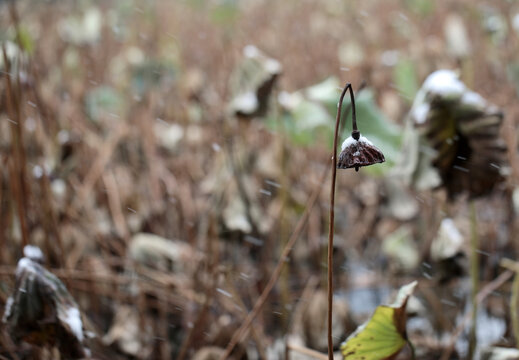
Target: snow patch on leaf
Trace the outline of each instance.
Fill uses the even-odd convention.
[[[357,140],[350,136],[344,141],[342,145],[341,150],[345,150],[348,147],[352,145],[356,142],[360,142],[370,146],[374,146],[366,137],[362,136],[360,136],[359,140]]]
[[[26,245],[23,250],[23,252],[24,256],[32,260],[37,261],[42,261],[44,257],[44,256],[40,248],[36,246],[30,245]]]
[[[438,70],[427,77],[424,83],[423,88],[425,91],[431,94],[438,95],[446,97],[460,97],[466,89],[465,85],[459,79],[458,75],[454,71],[450,70]]]
[[[78,309],[74,307],[69,307],[65,312],[64,316],[61,320],[68,325],[71,331],[72,331],[79,341],[83,341],[83,327],[80,313]]]

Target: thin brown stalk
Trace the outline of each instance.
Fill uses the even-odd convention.
[[[479,246],[479,237],[477,231],[477,221],[475,204],[473,200],[470,205],[470,215],[471,229],[470,246],[471,244],[470,253],[471,253],[470,260],[470,274],[472,291],[471,289],[472,311],[472,322],[469,333],[469,345],[468,358],[473,359],[477,345],[477,338],[476,334],[477,328],[477,317],[478,305],[476,298],[479,286],[479,256],[478,252]]]
[[[327,316],[328,324],[327,328],[328,348],[328,356],[329,360],[333,360],[332,318],[333,294],[333,248],[334,226],[334,214],[335,192],[337,161],[337,142],[341,117],[342,103],[348,88],[350,91],[352,111],[353,133],[358,131],[356,121],[355,107],[353,91],[350,83],[347,83],[342,92],[339,100],[337,113],[332,154],[332,172],[330,196],[329,225],[328,248],[328,311]]]
[[[20,38],[19,22],[19,18],[15,2],[13,1],[9,3],[9,11],[11,19],[15,28],[16,34],[16,39],[21,49],[22,47],[22,42]]]
[[[9,216],[4,211],[5,207],[3,206],[4,202],[4,194],[5,196],[4,187],[4,178],[3,174],[0,174],[0,229],[5,229],[6,228],[4,224],[6,224],[5,219]],[[6,245],[6,241],[5,232],[2,230],[0,233],[0,249],[7,249]],[[7,252],[4,250],[0,256],[0,263],[7,263]],[[5,169],[6,162],[6,158],[2,157],[0,163]]]
[[[193,194],[192,182],[186,179],[183,181],[179,181],[175,191],[179,200],[180,211],[179,212],[182,220],[180,225],[184,227],[183,231],[186,235],[187,242],[192,246],[196,246],[197,235],[195,227],[189,225],[199,218],[197,215],[197,210],[195,206],[195,202]]]
[[[309,356],[315,359],[325,360],[329,358],[324,354],[312,349],[294,344],[288,343],[287,345],[287,349],[291,350],[291,351],[299,353],[304,355]]]
[[[41,178],[40,183],[40,187],[42,192],[41,201],[41,206],[45,214],[42,216],[46,217],[45,222],[46,227],[49,232],[52,232],[57,244],[59,251],[58,261],[58,265],[62,267],[66,265],[65,252],[61,234],[55,210],[52,205],[52,197],[50,185],[50,181],[48,177],[44,172]],[[47,252],[49,254],[51,254],[52,249],[46,240]]]
[[[142,143],[147,162],[149,178],[150,195],[153,202],[153,206],[161,206],[161,191],[159,177],[159,169],[157,157],[157,152],[156,139],[153,130],[153,124],[150,124],[150,119],[153,119],[153,110],[156,106],[156,97],[154,93],[150,93],[146,102],[147,103],[147,107],[141,107],[138,111],[137,120],[142,136]]]
[[[319,284],[319,278],[316,276],[312,276],[308,281],[299,298],[293,312],[292,321],[291,325],[289,327],[289,334],[291,334],[291,329],[303,329],[303,315],[308,306],[312,296],[315,292]]]
[[[475,302],[479,304],[485,300],[490,294],[501,286],[513,276],[515,272],[508,270],[501,274],[495,279],[486,285],[480,290],[475,298]],[[449,360],[457,340],[465,328],[467,324],[473,317],[473,313],[471,311],[466,313],[460,324],[457,327],[451,337],[449,345],[447,346],[440,359],[441,360]]]
[[[26,221],[25,213],[23,205],[22,192],[20,188],[20,184],[18,180],[17,173],[16,159],[10,158],[12,159],[8,159],[8,164],[10,185],[16,202],[16,206],[18,218],[20,222],[21,233],[22,237],[22,248],[28,244],[28,229]]]
[[[226,276],[226,284],[231,294],[233,299],[236,300],[236,304],[240,311],[240,315],[247,311],[246,305],[241,298],[239,292],[231,281],[229,276]],[[266,347],[260,335],[255,327],[251,327],[251,334],[256,344],[258,353],[258,358],[261,360],[267,359],[267,357],[264,350]],[[260,329],[260,331],[263,335],[263,329]]]
[[[115,130],[113,134],[105,141],[98,139],[98,142],[100,147],[95,156],[95,160],[89,168],[83,181],[77,190],[76,202],[75,207],[72,207],[66,212],[77,216],[77,212],[87,204],[88,204],[87,197],[91,195],[91,192],[99,178],[101,177],[105,168],[108,164],[121,139],[128,133],[128,127],[123,124]]]
[[[238,192],[243,203],[245,207],[245,214],[249,223],[251,224],[253,234],[258,234],[256,223],[252,215],[252,207],[251,202],[247,193],[245,185],[243,179],[243,173],[242,168],[239,161],[238,156],[234,150],[234,145],[233,141],[231,137],[228,138],[226,150],[227,148],[229,162],[236,184]]]
[[[321,185],[324,181],[328,173],[328,168],[326,168],[323,173],[318,184],[314,189],[306,204],[304,213],[299,220],[294,231],[285,246],[277,263],[276,267],[262,293],[256,302],[252,310],[248,315],[240,327],[235,331],[220,360],[227,359],[238,342],[240,342],[248,333],[250,326],[261,310],[278,279],[281,273],[282,268],[296,241],[300,235],[308,218],[309,213],[315,204],[321,190]]]
[[[291,321],[288,328],[288,334],[285,338],[285,352],[284,356],[285,360],[290,359],[289,355],[290,349],[290,337],[293,329],[303,329],[303,314],[305,310],[306,310],[312,295],[315,291],[319,283],[319,278],[316,276],[312,276],[308,281],[299,298],[295,307]]]
[[[210,305],[213,300],[216,287],[212,286],[210,290],[206,295],[206,297],[201,309],[198,313],[195,321],[186,336],[183,343],[182,343],[180,351],[178,357],[177,355],[177,360],[182,360],[185,358],[195,334],[195,333],[205,321],[210,308]]]
[[[516,347],[519,346],[519,312],[518,308],[519,302],[519,263],[507,258],[503,258],[500,262],[500,266],[504,267],[509,270],[514,271],[515,273],[511,289],[510,308],[510,313],[512,328],[516,343]]]
[[[15,124],[10,124],[11,136],[12,140],[11,147],[11,157],[8,161],[10,175],[10,180],[16,202],[22,237],[22,248],[28,244],[28,240],[27,209],[27,204],[28,188],[25,183],[26,178],[25,171],[26,161],[23,147],[22,128],[20,108],[19,90],[15,94],[10,72],[10,63],[8,59],[5,47],[2,47],[4,62],[6,69],[5,82],[6,80],[6,96],[7,112],[9,117]]]
[[[14,115],[17,126],[11,128],[17,135],[12,137],[17,140],[12,144],[17,146],[17,164],[21,193],[21,199],[25,215],[26,217],[29,208],[28,204],[28,200],[30,197],[30,188],[27,181],[27,160],[26,151],[24,145],[24,135],[23,131],[24,127],[24,117],[22,114],[22,88],[19,69],[23,66],[21,60],[18,56],[16,67],[16,82],[14,87],[11,78],[14,74],[5,78],[10,84],[10,89],[12,92],[11,101],[15,111],[10,115]],[[10,7],[11,18],[16,30],[17,41],[20,42],[19,17],[14,3],[13,1]],[[4,60],[7,65],[7,61],[6,53],[4,53]],[[27,232],[27,229],[21,229]],[[27,220],[23,221],[27,224]],[[28,233],[26,235],[28,238]]]
[[[426,301],[431,307],[431,313],[433,314],[435,321],[437,321],[442,332],[447,332],[451,327],[450,320],[444,312],[439,298],[437,293],[432,289],[428,287],[424,286],[420,286],[420,291]]]
[[[162,360],[166,360],[171,359],[171,344],[169,340],[168,334],[169,324],[168,317],[169,319],[169,310],[168,312],[169,305],[167,301],[164,297],[160,297],[157,299],[159,302],[159,309],[161,321],[158,325],[159,328],[158,331],[161,337],[160,348],[159,346],[160,352],[160,356]]]
[[[205,298],[201,309],[198,313],[193,325],[187,334],[182,344],[178,355],[176,359],[179,360],[183,360],[186,356],[192,342],[195,336],[195,331],[200,331],[200,329],[206,320],[210,307],[211,303],[214,299],[217,286],[219,273],[216,268],[219,263],[219,257],[218,246],[215,240],[217,236],[214,229],[214,225],[211,224],[208,230],[206,250],[208,254],[212,254],[212,257],[208,259],[207,265],[207,273],[212,274],[205,292]]]
[[[272,241],[276,245],[276,240],[274,236],[268,237],[271,244],[268,248],[272,247],[279,251],[282,249],[290,234],[290,225],[287,219],[286,213],[289,197],[289,171],[281,171],[279,180],[281,185],[279,189],[280,209],[278,217],[278,224],[279,234],[284,241],[277,246],[272,246]],[[287,139],[284,121],[277,122],[278,135],[278,147],[280,163],[279,164],[281,169],[288,169],[290,163],[288,150],[286,141]],[[290,263],[284,268],[280,277],[280,284],[281,306],[285,308],[292,303],[290,292]],[[276,118],[280,118],[280,106],[277,101],[272,114]],[[282,319],[282,326],[288,326],[289,322],[289,314],[283,312]],[[270,261],[265,261],[265,267],[266,269]],[[277,98],[279,94],[276,90],[275,97]]]
[[[40,81],[39,74],[36,62],[31,59],[29,63],[31,74],[33,81],[28,84],[34,97],[35,102],[39,113],[39,118],[42,124],[41,128],[46,137],[51,136],[57,133],[58,124],[57,121],[50,120],[57,117],[50,113],[51,112],[43,100],[40,89]],[[34,58],[38,58],[38,54],[35,54]]]
[[[514,335],[516,343],[516,347],[519,346],[519,321],[518,308],[519,300],[518,302],[519,296],[519,274],[516,273],[513,281],[512,288],[512,292],[510,302],[510,309],[512,328]]]
[[[129,241],[129,232],[123,212],[122,213],[121,200],[116,180],[112,171],[108,170],[102,177],[104,183],[107,190],[108,203],[109,207],[116,230],[119,236],[127,242]]]

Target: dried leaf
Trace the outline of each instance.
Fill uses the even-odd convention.
[[[101,11],[97,7],[92,7],[84,11],[83,12],[83,16],[70,16],[61,20],[58,24],[58,31],[63,40],[76,45],[92,44],[99,40],[101,36],[102,24],[103,20]]]
[[[439,70],[429,76],[416,96],[410,114],[404,137],[404,149],[401,161],[394,172],[406,182],[422,190],[440,185],[439,178],[447,189],[451,198],[464,191],[469,191],[471,196],[479,196],[488,193],[494,185],[500,182],[506,173],[506,147],[503,140],[499,137],[499,131],[503,118],[502,112],[495,106],[489,103],[478,94],[469,90],[458,78],[455,72],[448,70]]]
[[[25,341],[38,346],[57,346],[64,358],[81,358],[86,356],[86,352],[83,346],[84,335],[80,311],[75,301],[68,292],[64,284],[53,274],[44,268],[39,262],[43,261],[43,256],[39,248],[27,245],[24,249],[24,257],[19,260],[16,271],[16,286],[13,294],[9,297],[2,320],[7,326],[8,331],[15,341]]]
[[[515,360],[519,358],[519,350],[514,348],[509,348],[501,347],[493,346],[495,347],[490,347],[482,350],[481,356],[481,360]]]
[[[244,59],[239,67],[233,73],[231,79],[231,86],[233,97],[230,103],[230,111],[234,114],[241,117],[249,117],[264,116],[267,110],[269,98],[277,78],[281,73],[282,68],[280,63],[276,60],[265,55],[253,45],[249,45],[244,48]]]
[[[408,225],[403,225],[395,231],[387,236],[383,241],[382,248],[383,252],[393,259],[399,267],[405,270],[412,270],[418,265],[420,258],[419,252],[412,236],[412,230]]]
[[[141,324],[139,312],[135,307],[120,305],[117,309],[112,326],[108,332],[103,338],[103,343],[107,345],[115,345],[124,353],[142,359],[150,358],[153,340],[151,330],[151,324],[148,318],[144,317],[145,321],[144,325]]]
[[[457,255],[462,250],[463,238],[452,219],[446,218],[442,220],[442,221],[436,237],[431,244],[431,257],[433,261],[439,261],[451,258]]]
[[[325,290],[319,290],[312,295],[308,302],[308,304],[303,313],[303,327],[305,344],[313,349],[321,351],[326,351],[327,347],[326,326],[327,326],[326,316],[327,310],[327,296]],[[349,314],[349,307],[345,299],[334,299],[333,306],[332,333],[332,337],[336,340],[334,346],[341,344],[339,340],[355,328]]]
[[[193,271],[201,257],[201,255],[192,249],[190,245],[184,242],[176,240],[171,240],[149,233],[138,233],[133,236],[129,245],[129,254],[132,259],[143,265],[165,271],[172,271],[176,273],[183,273]]]

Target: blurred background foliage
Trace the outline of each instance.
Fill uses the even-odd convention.
[[[15,267],[25,244],[39,245],[46,257],[46,267],[63,281],[82,313],[89,348],[97,358],[184,358],[207,359],[221,354],[267,284],[284,246],[306,208],[310,214],[280,277],[246,339],[238,344],[232,354],[238,359],[281,358],[287,342],[293,357],[309,348],[323,352],[325,302],[322,296],[329,179],[320,176],[329,164],[335,116],[341,88],[349,81],[356,90],[358,129],[386,154],[386,163],[355,171],[339,171],[337,187],[335,268],[337,347],[396,288],[414,278],[420,283],[410,302],[409,335],[414,340],[419,359],[465,358],[469,352],[469,334],[453,335],[471,301],[468,263],[471,233],[479,235],[481,262],[478,275],[483,287],[502,273],[501,258],[518,258],[519,203],[517,149],[519,74],[519,2],[510,0],[489,1],[375,0],[289,0],[77,1],[71,2],[20,0],[0,2],[0,41],[2,45],[0,95],[0,310],[4,310],[15,283]],[[489,296],[477,313],[479,353],[491,359],[500,348],[517,348],[511,284],[507,283]],[[41,349],[10,341],[2,322],[1,356],[56,358],[56,348]],[[457,96],[422,85],[438,69],[452,69],[459,82]],[[341,140],[351,132],[351,114],[345,101]],[[315,205],[307,209],[312,192],[319,191]],[[434,130],[444,120],[448,134]],[[475,222],[470,219],[471,203],[475,207]]]

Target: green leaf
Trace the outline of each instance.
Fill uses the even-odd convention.
[[[285,130],[289,136],[290,140],[297,145],[311,145],[320,139],[318,138],[326,139],[333,135],[331,125],[333,120],[330,115],[323,106],[317,103],[305,100],[302,100],[293,110],[292,112],[284,117],[284,122]]]
[[[104,116],[121,116],[124,108],[124,101],[121,95],[114,89],[108,86],[100,86],[88,92],[85,98],[85,109],[87,114],[92,121],[99,122]]]
[[[305,144],[310,144],[318,140],[321,134],[327,146],[331,149],[333,142],[333,128],[341,87],[338,79],[333,76],[317,84],[289,95],[296,99],[297,104],[289,109],[289,120],[285,123],[287,131],[292,141],[303,138]],[[356,109],[358,125],[360,132],[376,145],[384,154],[386,162],[373,167],[367,167],[364,171],[376,175],[382,175],[395,164],[399,156],[402,139],[401,128],[397,125],[390,122],[379,109],[375,103],[372,91],[364,90],[356,95]],[[342,132],[340,141],[349,136],[351,129],[351,110],[347,119],[343,118],[351,98],[346,96],[343,103]],[[299,144],[303,143],[295,141]]]
[[[307,88],[304,91],[308,99],[313,101],[320,102],[328,106],[336,109],[337,104],[338,100],[338,95],[340,94],[341,88],[338,78],[331,77],[322,81],[322,82]]]
[[[154,88],[159,87],[163,82],[174,81],[177,71],[175,65],[169,61],[157,59],[148,59],[140,64],[135,66],[132,70],[131,80],[132,88],[135,90],[137,94],[142,95]]]
[[[19,28],[18,35],[21,47],[29,54],[32,54],[34,49],[34,42],[33,38],[27,28],[20,26]]]
[[[351,335],[346,340],[341,346],[341,351],[345,360],[381,360],[394,359],[407,342],[405,308],[408,300],[417,285],[416,280],[400,289],[395,302],[388,306],[378,306],[373,315],[368,322],[362,325]]]
[[[370,321],[357,333],[354,333],[354,337],[349,339],[340,348],[345,359],[357,360],[373,360],[390,359],[400,351],[406,342],[402,335],[398,332],[393,320],[395,309],[387,306],[378,306]]]
[[[373,175],[382,175],[394,166],[400,155],[400,150],[402,139],[402,131],[399,126],[389,121],[376,105],[372,91],[368,89],[360,92],[355,98],[357,123],[361,134],[366,137],[381,150],[385,157],[386,162],[375,166],[367,167],[363,170]],[[349,136],[351,131],[351,111],[348,118],[343,120],[343,139]],[[347,107],[349,100],[344,103],[343,108]]]
[[[415,67],[413,62],[407,59],[398,62],[393,71],[393,77],[396,87],[400,93],[402,97],[406,99],[410,104],[413,100],[413,99],[419,88],[418,79],[417,79]]]
[[[215,23],[222,26],[230,26],[235,23],[236,19],[238,18],[239,12],[238,3],[234,0],[224,0],[213,8],[210,15],[211,20]]]
[[[294,118],[297,125],[297,131],[304,131],[306,130],[313,131],[318,127],[323,126],[330,124],[331,117],[321,105],[308,101],[303,101],[294,109],[293,114]]]
[[[509,79],[515,86],[517,94],[519,95],[519,62],[515,62],[510,64],[509,64],[507,68],[507,74]]]
[[[372,91],[368,89],[363,89],[355,97],[357,122],[361,134],[365,136],[382,151],[386,159],[386,162],[373,167],[367,167],[363,170],[374,175],[382,175],[394,165],[399,157],[402,138],[401,129],[398,125],[391,123],[379,109],[374,100],[374,95]],[[333,142],[333,120],[336,114],[339,97],[342,86],[337,78],[331,77],[318,84],[312,86],[303,90],[302,93],[309,99],[325,106],[328,111],[331,120],[328,125],[331,129],[327,144],[331,149]],[[351,118],[351,111],[347,112],[349,117],[345,118],[347,108],[349,107],[350,99],[347,93],[344,99],[342,118],[342,140],[350,135],[352,127]]]
[[[204,9],[204,7],[207,3],[206,0],[186,0],[187,4],[191,6],[195,9],[200,11]]]
[[[399,268],[409,271],[415,268],[419,264],[420,255],[416,245],[412,236],[412,230],[410,226],[406,225],[403,225],[384,238],[382,245],[382,251],[394,261]]]
[[[429,15],[430,14],[434,11],[435,7],[435,2],[431,0],[406,0],[406,4],[409,9],[414,12],[420,15],[425,16]]]

